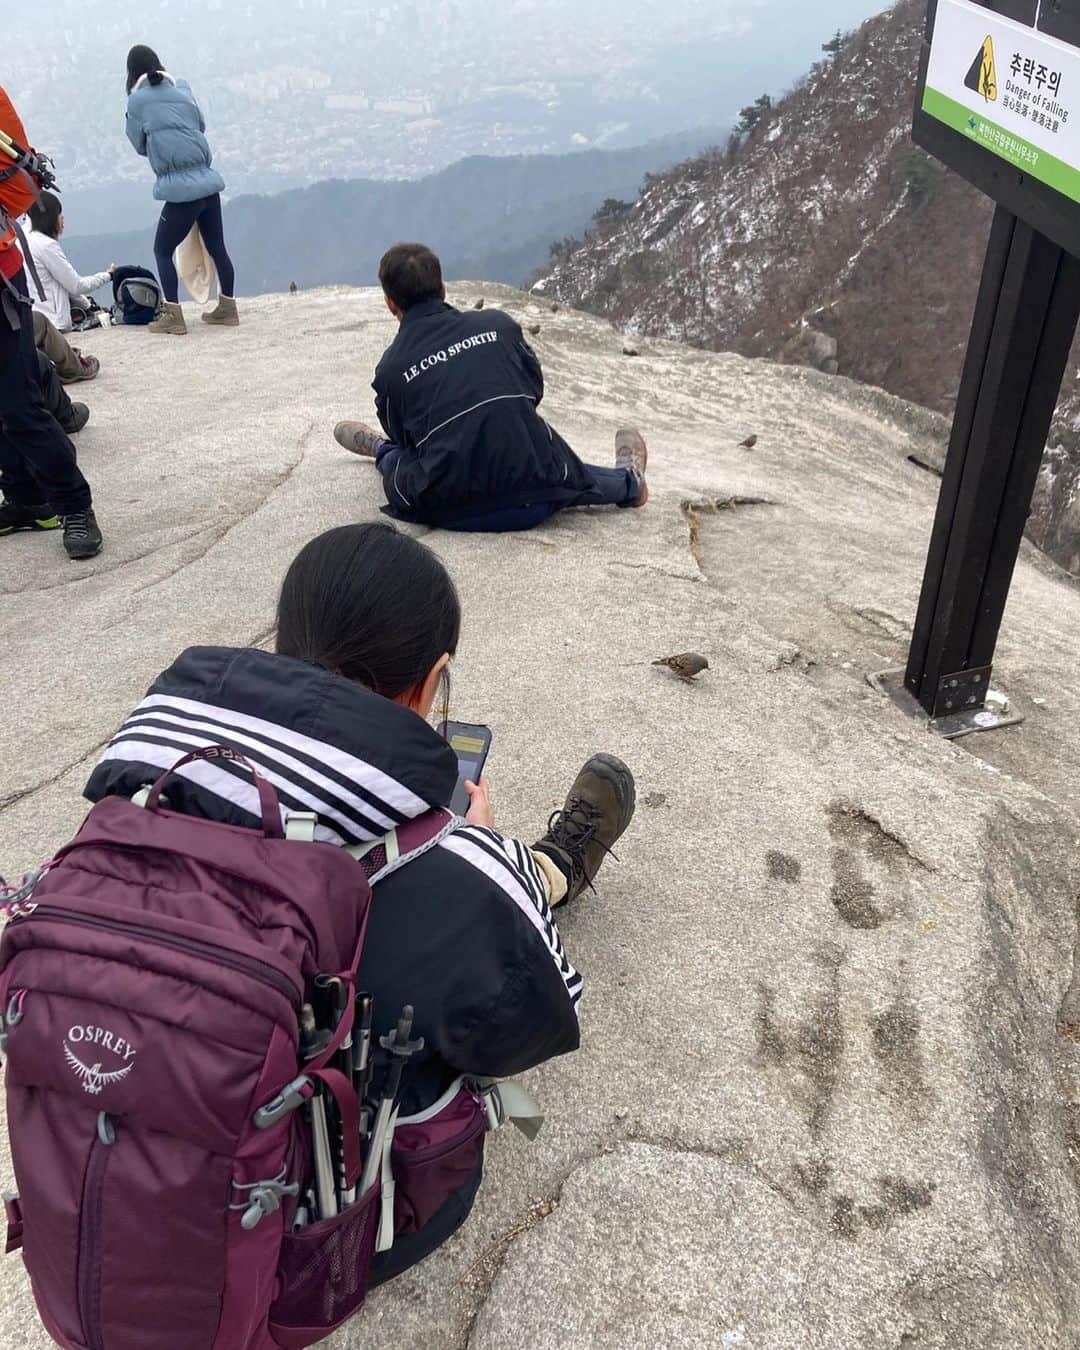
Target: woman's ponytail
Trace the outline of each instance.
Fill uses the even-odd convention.
[[[130,49],[127,59],[127,70],[126,89],[129,96],[141,79],[145,77],[152,86],[160,85],[164,79],[163,64],[154,50],[144,45],[136,45]]]

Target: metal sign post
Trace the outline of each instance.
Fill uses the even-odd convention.
[[[1080,0],[930,0],[913,138],[998,201],[984,265],[906,671],[874,677],[872,682],[951,737],[1017,721],[986,707],[996,643],[1052,419],[1080,312],[1080,165]]]
[[[1000,206],[993,221],[903,686],[933,719],[980,711],[985,703],[999,630],[1070,348],[1080,314],[1080,261]]]

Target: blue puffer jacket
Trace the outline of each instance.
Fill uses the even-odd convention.
[[[220,193],[226,187],[223,178],[212,166],[212,153],[205,135],[205,120],[188,83],[167,75],[159,85],[153,86],[144,77],[129,96],[126,123],[127,135],[137,152],[148,158],[157,178],[153,197],[163,202],[189,202]]]

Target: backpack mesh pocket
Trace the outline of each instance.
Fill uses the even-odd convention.
[[[276,1343],[288,1350],[298,1350],[319,1341],[359,1311],[365,1301],[379,1218],[380,1187],[376,1184],[363,1199],[332,1219],[325,1220],[283,1237],[278,1269],[279,1289],[270,1314],[270,1331]]]

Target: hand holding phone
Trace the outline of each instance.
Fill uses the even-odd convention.
[[[471,799],[464,817],[468,823],[491,829],[496,828],[487,779],[481,779],[478,784],[466,779],[465,788]]]
[[[449,805],[454,814],[465,816],[471,804],[471,797],[465,786],[466,781],[470,781],[486,794],[486,787],[481,781],[492,738],[491,730],[487,726],[461,723],[452,721],[443,723],[438,730],[457,755],[459,772],[457,784]]]

